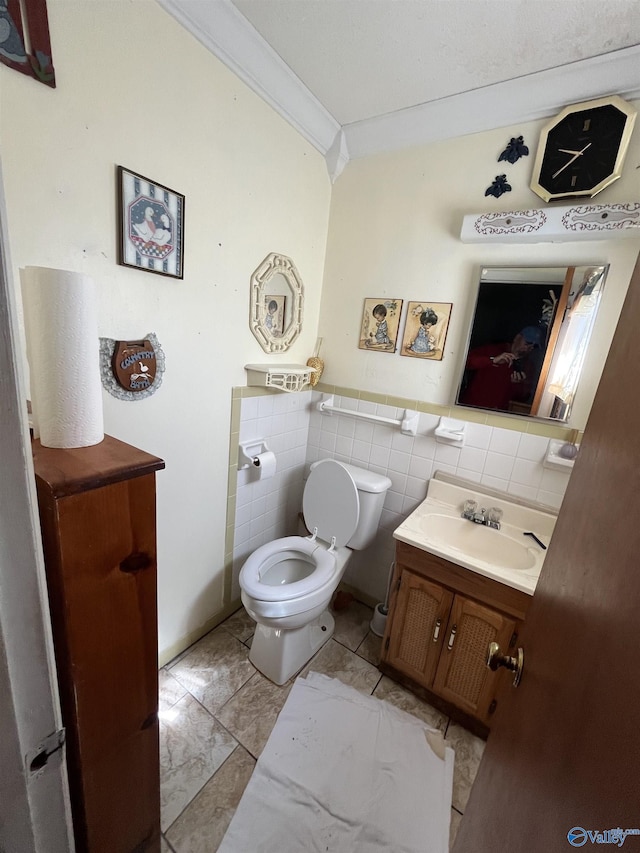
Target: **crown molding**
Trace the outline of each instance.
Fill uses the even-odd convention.
[[[331,149],[342,127],[337,122],[248,21],[229,0],[216,0],[210,3],[199,0],[158,0],[158,4],[296,129],[324,156]]]
[[[640,99],[640,45],[635,46],[480,88],[384,115],[341,126],[238,10],[230,0],[158,0],[159,4],[188,31],[288,122],[325,157],[331,179],[335,180],[350,160],[545,118],[555,114],[566,105],[617,93],[628,100]]]
[[[629,100],[640,98],[640,45],[628,48],[434,101],[403,110],[343,126],[349,155],[353,159],[541,119],[554,115],[567,105],[615,93]]]

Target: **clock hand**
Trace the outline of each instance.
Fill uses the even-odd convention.
[[[592,143],[587,143],[587,145],[580,151],[575,152],[563,151],[563,153],[573,153],[574,155],[565,165],[558,170],[552,175],[552,179],[554,179],[563,171],[568,167],[580,156],[590,147]]]
[[[566,149],[558,149],[559,152],[575,155],[581,155],[590,147],[592,143],[590,141],[584,148],[579,151],[572,150]]]

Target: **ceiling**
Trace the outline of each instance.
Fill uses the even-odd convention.
[[[627,98],[640,98],[640,22],[637,0],[461,0],[157,0],[177,20],[277,110],[326,156],[329,169],[334,178],[351,158],[510,125],[554,114],[564,105],[616,92]]]

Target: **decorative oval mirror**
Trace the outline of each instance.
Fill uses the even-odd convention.
[[[302,324],[303,300],[303,286],[296,268],[291,258],[272,252],[262,262],[251,276],[250,323],[251,330],[265,352],[271,353],[287,351],[300,332]]]
[[[577,267],[515,268],[482,268],[477,299],[466,350],[462,376],[456,399],[458,405],[564,422],[568,420],[609,266],[594,265]]]

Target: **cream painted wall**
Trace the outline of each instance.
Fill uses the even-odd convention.
[[[462,369],[462,359],[474,304],[480,265],[548,265],[602,262],[611,264],[594,339],[588,350],[584,376],[572,413],[571,426],[584,427],[640,246],[640,238],[557,244],[502,245],[464,244],[458,239],[464,214],[544,207],[544,203],[528,188],[541,121],[469,136],[399,152],[352,161],[334,186],[319,332],[323,339],[322,355],[325,360],[324,383],[441,404],[452,405]],[[384,296],[413,301],[429,300],[454,303],[443,361],[429,363],[396,354],[366,352],[357,348],[364,299]],[[603,202],[640,201],[640,129],[635,129],[622,178],[595,198]],[[497,162],[497,157],[511,137],[523,134],[533,153],[512,165]],[[499,199],[485,198],[484,193],[496,175],[505,172],[513,190]]]
[[[148,400],[125,404],[104,393],[105,432],[166,459],[166,470],[157,475],[160,651],[177,647],[225,606],[223,584],[231,387],[245,384],[244,363],[279,359],[265,355],[249,331],[249,278],[256,266],[272,250],[292,256],[305,285],[304,330],[286,360],[305,362],[316,340],[331,189],[324,160],[307,142],[152,1],[100,2],[81,0],[47,0],[57,82],[55,91],[0,65],[1,145],[14,280],[24,265],[40,265],[80,271],[94,277],[99,295],[99,334],[133,340],[155,331],[165,351],[167,366],[161,390]],[[116,265],[115,165],[121,164],[186,195],[185,280],[181,281]]]

